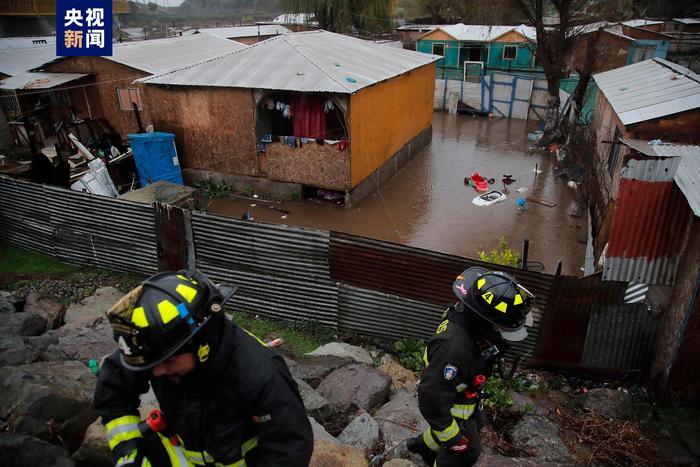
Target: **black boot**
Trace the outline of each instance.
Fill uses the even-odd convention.
[[[409,451],[416,454],[420,455],[427,467],[433,467],[437,456],[437,453],[431,450],[425,443],[421,435],[417,436],[418,437],[408,439],[406,442],[406,446]]]

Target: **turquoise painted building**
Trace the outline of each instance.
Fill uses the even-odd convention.
[[[443,56],[437,63],[437,72],[440,77],[444,74],[451,78],[459,78],[465,69],[468,76],[478,75],[480,71],[500,71],[526,73],[541,73],[542,69],[535,61],[535,41],[536,37],[534,28],[522,25],[518,26],[499,26],[467,25],[460,24],[440,26],[416,38],[416,51]]]

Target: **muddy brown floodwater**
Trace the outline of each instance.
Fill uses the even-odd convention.
[[[582,218],[569,215],[576,207],[573,192],[553,171],[557,163],[554,157],[529,151],[528,132],[534,130],[534,124],[519,120],[477,118],[434,113],[432,143],[402,169],[399,174],[385,182],[378,191],[363,200],[351,210],[326,201],[312,200],[286,201],[279,207],[290,212],[283,220],[281,212],[268,208],[268,204],[237,199],[213,199],[207,212],[240,218],[248,210],[255,220],[345,232],[477,259],[477,250],[488,250],[497,247],[499,237],[505,237],[513,249],[521,250],[524,239],[529,239],[529,262],[543,262],[546,272],[553,273],[559,260],[563,263],[563,274],[580,275],[584,259],[587,224],[585,210]],[[471,202],[478,194],[475,189],[464,185],[464,178],[477,171],[487,178],[496,178],[492,188],[503,190],[503,174],[511,175],[517,181],[509,186],[506,200],[490,206],[478,207]],[[532,196],[556,206],[550,207],[527,200],[525,210],[521,210],[516,203],[517,198]],[[536,164],[542,173],[535,175]],[[516,192],[520,188],[527,188],[521,193]]]

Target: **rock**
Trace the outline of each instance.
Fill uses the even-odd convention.
[[[47,361],[79,360],[85,363],[91,359],[99,361],[104,356],[110,354],[118,348],[113,338],[113,332],[111,328],[108,324],[103,323],[94,328],[80,328],[69,325],[64,326],[54,331],[50,331],[46,334],[55,339],[54,343],[50,344],[42,354],[41,361]]]
[[[385,452],[390,450],[403,441],[407,439],[418,435],[428,428],[428,425],[420,414],[417,399],[409,392],[404,391],[399,393],[390,401],[378,409],[374,414],[374,418],[377,423],[385,445]],[[400,446],[388,454],[388,459],[403,457],[406,452],[405,443]]]
[[[33,363],[39,360],[43,352],[50,342],[50,339],[46,339],[45,336],[31,337],[0,335],[0,367],[21,365]]]
[[[364,413],[352,420],[338,436],[338,439],[341,443],[351,445],[362,449],[365,455],[369,455],[374,447],[379,441],[379,430],[376,422],[368,413]]]
[[[407,388],[412,390],[416,383],[417,379],[414,373],[410,370],[400,365],[393,356],[386,354],[381,357],[379,370],[388,374],[392,379],[391,391]]]
[[[79,448],[88,426],[96,419],[91,406],[96,380],[85,365],[74,361],[48,363],[40,362],[21,366],[0,368],[0,392],[3,396],[0,400],[0,419],[5,421],[10,432],[31,435],[47,440],[60,436],[71,452]]]
[[[697,467],[700,463],[699,459],[691,454],[682,444],[674,439],[659,439],[655,444],[656,450],[664,465]]]
[[[383,464],[383,467],[418,467],[411,461],[406,459],[402,459],[398,458],[397,459],[393,459]]]
[[[331,414],[333,410],[331,403],[304,381],[296,378],[295,379],[298,385],[300,394],[302,398],[307,414],[321,422],[325,422]]]
[[[333,444],[343,444],[340,441],[328,433],[323,426],[319,424],[316,420],[311,417],[309,417],[313,433],[314,441],[316,443],[322,441]]]
[[[349,412],[363,409],[368,412],[386,401],[391,383],[391,378],[382,372],[366,365],[358,364],[353,364],[337,369],[322,380],[317,390],[324,397],[342,412]]]
[[[536,458],[514,458],[491,454],[482,454],[475,465],[477,467],[556,467],[579,466],[584,466],[585,464],[562,463],[552,462],[544,462],[540,459]]]
[[[46,298],[42,298],[40,294],[36,292],[31,292],[27,297],[24,309],[24,313],[37,315],[43,317],[46,321],[46,330],[56,329],[63,324],[66,311],[64,306],[52,300]]]
[[[697,420],[692,421],[680,422],[674,423],[674,426],[680,438],[694,456],[700,457],[700,427]]]
[[[10,296],[0,292],[0,314],[5,313],[14,313],[17,311],[13,303],[10,301],[9,297]]]
[[[505,410],[512,413],[522,413],[528,415],[548,416],[550,412],[549,410],[541,405],[532,398],[524,394],[514,391],[509,391],[508,394],[513,401],[513,405],[510,406]]]
[[[540,461],[557,462],[570,462],[572,458],[571,453],[560,437],[560,430],[558,426],[544,417],[526,415],[521,420],[513,429],[511,435],[515,447],[521,449],[532,452],[534,457],[540,458]]]
[[[312,467],[336,467],[340,466],[347,467],[367,467],[367,462],[363,453],[360,449],[351,446],[331,443],[321,440],[317,440],[314,444],[313,454],[309,466]]]
[[[98,324],[107,322],[106,313],[124,294],[113,287],[103,287],[97,289],[94,294],[84,299],[79,303],[70,305],[65,315],[65,323],[74,327],[92,327]]]
[[[368,351],[361,347],[339,342],[333,342],[321,346],[306,355],[313,356],[333,356],[350,358],[360,363],[364,363],[368,365],[372,365],[373,361]]]
[[[324,356],[314,356],[312,357],[307,357],[294,363],[293,365],[289,365],[291,373],[297,378],[305,381],[315,388],[319,385],[321,380],[333,371],[339,368],[355,362],[356,361],[348,357]]]
[[[22,313],[2,314],[2,321],[3,325],[0,333],[8,335],[31,336],[38,336],[44,333],[47,327],[47,322],[45,318],[39,315],[35,314],[20,312]]]
[[[596,412],[604,417],[621,419],[625,420],[631,418],[633,414],[630,397],[627,392],[604,388],[592,389],[586,394],[584,402],[584,409],[590,410]]]
[[[24,467],[28,466],[55,467],[70,467],[75,465],[73,461],[68,458],[65,449],[59,446],[31,436],[6,433],[0,433],[0,450],[3,467]]]
[[[111,467],[115,464],[108,444],[105,426],[98,419],[89,426],[86,432],[82,443],[79,449],[73,454],[72,458],[79,464],[94,467]]]

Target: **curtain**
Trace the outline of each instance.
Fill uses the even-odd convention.
[[[318,139],[322,139],[326,137],[326,115],[324,111],[324,99],[320,97],[300,94],[302,95],[295,95],[292,99],[290,112],[292,117],[294,136]]]

